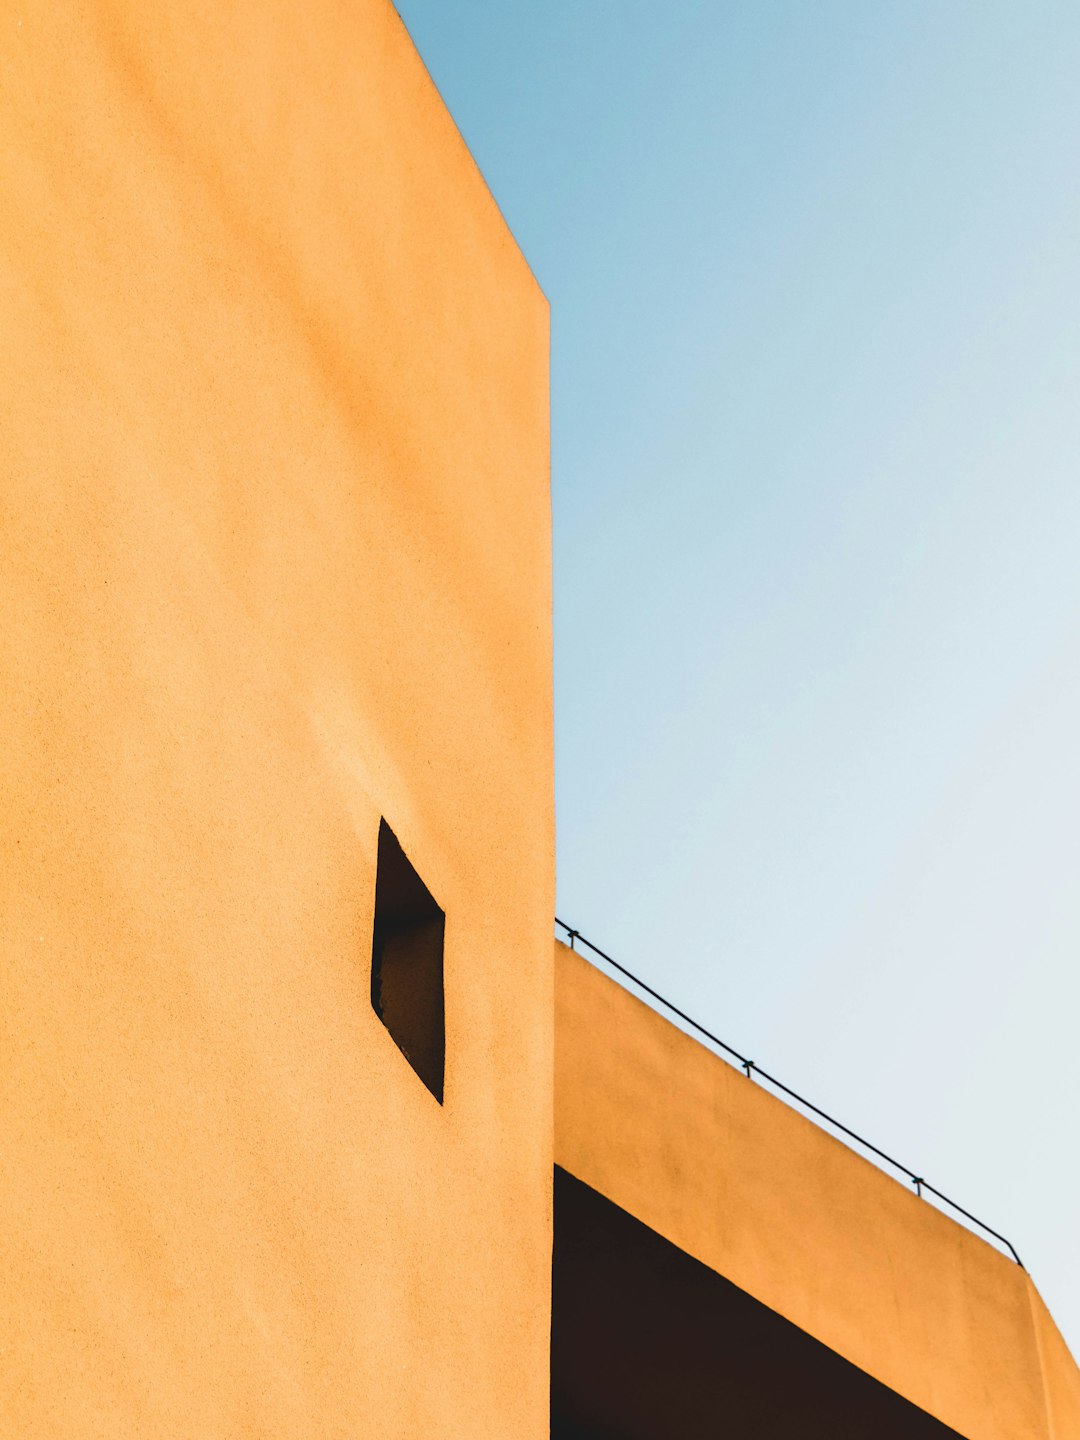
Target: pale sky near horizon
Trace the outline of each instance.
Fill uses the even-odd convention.
[[[903,0],[895,5],[764,0],[399,0],[398,8],[551,304],[559,913],[701,1020],[1009,1236],[1080,1357],[1080,1044],[1080,544],[1080,8],[1071,3]]]

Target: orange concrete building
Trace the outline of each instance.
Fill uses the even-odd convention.
[[[18,1440],[259,1440],[715,1436],[964,1436],[971,1440],[1080,1437],[1080,1377],[1023,1269],[847,1150],[552,940],[553,868],[547,306],[388,0],[313,5],[26,1],[0,15],[0,266],[3,681],[0,940],[0,1435]]]

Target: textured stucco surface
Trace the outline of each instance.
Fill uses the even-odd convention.
[[[1080,1371],[1034,1285],[1028,1284],[1047,1400],[1047,1432],[1051,1440],[1069,1440],[1080,1435]]]
[[[1080,1433],[1080,1374],[1025,1272],[672,1025],[557,941],[555,1155],[559,1165],[867,1373],[971,1440],[1061,1440]]]
[[[28,0],[0,6],[0,522],[3,528],[0,756],[0,1434],[16,1437],[493,1437],[545,1434],[550,1250],[552,813],[546,305],[387,0],[305,4]],[[379,817],[384,814],[446,915],[446,1097],[440,1109],[371,1010],[368,971]]]

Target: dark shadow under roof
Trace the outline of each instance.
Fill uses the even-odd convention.
[[[558,1166],[555,1175],[551,1376],[553,1440],[699,1440],[730,1435],[752,1440],[955,1440],[956,1433],[683,1251]]]

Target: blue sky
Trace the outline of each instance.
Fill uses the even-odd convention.
[[[916,3],[649,0],[403,0],[398,8],[552,306],[559,913],[717,1031],[1013,1238],[1076,1353],[1080,1353],[1080,1043],[1080,545],[1080,10],[1074,4]]]

